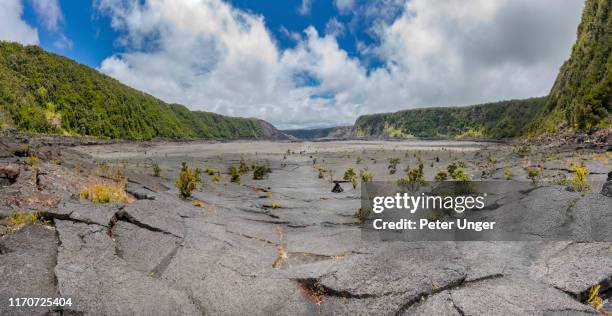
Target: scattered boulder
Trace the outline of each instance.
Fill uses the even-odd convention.
[[[332,192],[335,193],[342,193],[344,191],[339,182],[336,182],[333,188],[332,187]]]
[[[6,179],[7,180],[11,183],[15,182],[20,173],[20,169],[18,165],[9,163],[9,164],[0,165],[0,178]]]

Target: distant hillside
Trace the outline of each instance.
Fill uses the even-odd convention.
[[[360,116],[357,120],[354,127],[354,136],[359,137],[467,137],[490,138],[508,138],[517,136],[524,132],[534,116],[540,111],[546,99],[541,97],[522,100],[514,100],[461,107],[437,107],[406,110],[393,113],[386,113]]]
[[[608,127],[612,126],[612,100],[611,96],[612,82],[612,21],[611,17],[612,1],[608,0],[587,0],[582,15],[582,19],[577,31],[577,40],[572,49],[571,56],[563,65],[551,90],[545,106],[531,128],[532,132],[536,134],[542,131],[553,133],[558,131],[560,127],[568,127],[573,130]]]
[[[317,139],[347,139],[352,137],[352,126],[341,126],[339,127],[324,128],[314,129],[305,129],[285,130],[281,131],[286,134],[291,135],[299,139],[310,139],[308,140]]]
[[[152,96],[129,87],[95,70],[64,57],[49,53],[36,46],[23,46],[18,43],[0,42],[0,127],[12,126],[20,130],[41,133],[59,133],[73,135],[87,135],[101,137],[130,139],[173,138],[285,138],[287,137],[268,123],[254,118],[235,118],[207,112],[192,112],[182,105],[168,104]]]

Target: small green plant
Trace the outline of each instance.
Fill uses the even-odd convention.
[[[363,183],[364,182],[370,182],[373,180],[373,176],[371,172],[369,172],[365,169],[364,169],[360,171],[360,177]]]
[[[153,176],[158,177],[161,175],[161,169],[158,163],[157,162],[153,162],[152,165],[153,172]]]
[[[266,165],[257,165],[257,163],[253,169],[253,179],[256,180],[261,180],[265,178],[267,174],[271,172],[270,168]]]
[[[593,307],[596,310],[601,312],[603,308],[604,304],[603,300],[600,294],[601,285],[599,284],[592,286],[589,290],[589,291],[587,299],[587,303]]]
[[[362,158],[361,157],[357,157],[356,160],[356,164],[360,164],[362,162]]]
[[[36,167],[38,165],[39,159],[36,155],[32,154],[28,157],[27,165],[28,164],[29,166]]]
[[[419,168],[412,169],[408,165],[404,170],[405,176],[397,181],[397,184],[401,186],[409,186],[415,189],[426,183],[424,176],[424,167],[421,162],[418,167]]]
[[[202,181],[201,173],[202,173],[201,169],[200,169],[196,167],[194,170],[194,173],[195,179],[197,183],[201,183]]]
[[[531,151],[532,151],[530,146],[526,144],[518,146],[514,150],[519,156],[524,157],[531,153]]]
[[[396,158],[390,158],[389,161],[388,169],[390,174],[395,174],[397,170],[397,166],[400,162],[400,158],[394,157]]]
[[[513,178],[513,174],[511,166],[507,165],[504,168],[504,175],[506,179],[507,180],[511,180]]]
[[[448,175],[445,171],[441,170],[440,169],[434,178],[437,181],[443,181],[447,180],[448,176]]]
[[[354,189],[356,188],[357,184],[357,176],[353,168],[352,167],[348,167],[343,176],[343,180],[348,181],[350,181],[352,184]]]
[[[175,182],[176,187],[179,189],[179,196],[185,199],[191,196],[192,191],[196,188],[198,182],[197,177],[195,172],[189,168],[186,162],[182,162],[179,177]]]
[[[271,208],[276,209],[281,208],[280,201],[276,200],[272,202]]]
[[[358,208],[354,213],[353,216],[355,219],[355,223],[357,224],[361,224],[365,218],[366,217],[369,215],[370,211],[368,210],[363,211],[362,208]]]
[[[206,173],[210,176],[214,176],[217,172],[216,170],[210,167],[206,167],[205,170]]]
[[[13,233],[17,231],[26,225],[30,223],[36,223],[49,224],[49,222],[44,220],[41,216],[39,212],[24,212],[20,211],[8,217],[7,220],[8,225],[7,230],[9,233]]]
[[[243,158],[241,158],[238,170],[239,173],[242,174],[248,173],[250,169],[249,168]]]
[[[221,179],[219,175],[214,175],[213,177],[212,175],[211,181],[214,183],[219,183]]]
[[[228,168],[228,172],[230,175],[230,180],[233,184],[234,183],[240,184],[240,174],[238,170],[235,166],[231,166]]]
[[[453,173],[451,175],[452,179],[456,180],[457,181],[464,182],[471,181],[470,176],[464,172],[462,168],[457,168],[459,169],[455,169]]]
[[[580,192],[588,192],[591,188],[588,182],[589,171],[584,162],[579,165],[572,164],[571,168],[574,174],[570,182],[570,188],[575,191]]]
[[[316,169],[318,169],[318,177],[319,179],[323,179],[325,176],[325,174],[327,171],[324,167],[320,166]]]
[[[535,186],[537,183],[540,176],[540,169],[533,167],[526,167],[525,170],[527,173],[527,178],[531,180]]]

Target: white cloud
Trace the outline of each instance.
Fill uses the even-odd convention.
[[[73,45],[73,42],[62,33],[59,33],[57,40],[53,43],[54,46],[59,49],[68,50],[72,49]]]
[[[346,13],[351,10],[352,10],[355,4],[355,1],[353,0],[334,0],[334,3],[338,10],[342,13]]]
[[[300,7],[298,8],[298,12],[302,15],[309,15],[311,11],[312,5],[312,1],[314,0],[302,0]]]
[[[336,37],[343,35],[345,31],[345,28],[343,24],[334,17],[333,17],[327,22],[325,30],[325,34],[332,35]]]
[[[361,48],[382,60],[382,67],[368,70],[361,60],[350,56],[337,43],[338,26],[331,21],[323,36],[312,27],[306,29],[302,37],[286,30],[285,35],[297,41],[294,48],[280,49],[265,25],[264,17],[241,11],[220,0],[203,0],[196,2],[164,0],[148,0],[143,3],[124,0],[98,0],[97,7],[111,17],[112,26],[124,34],[119,42],[124,44],[127,52],[109,57],[102,62],[100,70],[130,85],[168,101],[184,104],[193,109],[213,111],[230,115],[253,116],[265,119],[281,128],[352,123],[358,115],[421,106],[467,104],[504,99],[545,95],[551,86],[560,64],[568,56],[580,15],[581,0],[567,0],[560,6],[556,0],[476,0],[462,1],[440,0],[414,0],[388,10],[375,10],[371,7],[359,9],[349,0],[355,12],[362,10],[373,26],[372,33],[380,44]]]
[[[38,44],[39,41],[37,29],[30,26],[22,19],[23,9],[21,2],[21,0],[2,0],[0,3],[0,40],[12,41],[19,42],[23,44]]]
[[[31,0],[29,1],[37,16],[41,21],[45,28],[51,31],[58,31],[59,25],[62,21],[63,17],[60,6],[58,0]]]

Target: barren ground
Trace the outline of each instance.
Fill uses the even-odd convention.
[[[541,209],[567,209],[565,216],[588,214],[612,231],[611,198],[599,193],[611,166],[611,153],[530,148],[529,152],[517,153],[517,147],[503,144],[449,141],[350,141],[289,143],[253,142],[159,144],[155,145],[121,144],[61,148],[52,161],[41,159],[35,167],[26,165],[27,157],[3,157],[0,164],[9,164],[20,170],[18,177],[3,182],[0,188],[0,228],[8,225],[6,219],[18,211],[39,211],[51,223],[27,225],[11,233],[4,228],[0,246],[0,315],[60,313],[56,308],[17,309],[7,306],[8,297],[71,297],[74,304],[63,313],[123,315],[237,315],[248,314],[313,315],[324,314],[437,315],[513,315],[557,313],[567,315],[599,313],[585,302],[590,287],[601,283],[604,300],[612,279],[612,243],[546,242],[401,242],[364,240],[353,215],[360,205],[359,187],[353,189],[350,183],[343,184],[344,193],[331,193],[330,173],[320,180],[316,166],[323,166],[338,180],[350,165],[358,172],[366,167],[377,180],[397,180],[407,164],[415,168],[420,158],[425,167],[425,178],[430,180],[453,160],[467,163],[466,171],[476,181],[486,169],[488,179],[527,179],[524,167],[541,165],[542,181],[571,175],[570,163],[586,162],[594,188],[587,194],[567,191],[564,185],[541,185],[527,193],[524,199],[541,201]],[[105,176],[117,169],[129,180],[127,188],[132,200],[127,203],[94,204],[79,198],[79,191],[92,177]],[[203,172],[203,183],[192,195],[202,206],[178,198],[174,183],[183,160],[193,167],[211,167],[221,172],[220,183],[213,183],[210,176]],[[228,165],[238,165],[239,161],[267,163],[272,171],[265,180],[252,180],[252,172],[242,175],[240,184],[229,182]],[[389,175],[388,158],[400,157],[397,174]],[[151,163],[156,162],[162,168],[161,177],[152,176]]]

